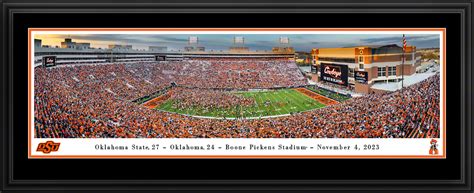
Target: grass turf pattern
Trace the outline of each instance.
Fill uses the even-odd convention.
[[[160,105],[157,109],[164,111],[172,112],[189,115],[225,118],[248,117],[259,117],[281,115],[305,111],[324,107],[324,105],[313,99],[292,89],[280,89],[282,90],[266,91],[235,92],[234,94],[252,98],[256,101],[255,105],[246,107],[236,106],[231,108],[223,109],[216,108],[208,109],[198,107],[183,109],[174,108],[172,103],[179,103],[179,101],[169,100]]]

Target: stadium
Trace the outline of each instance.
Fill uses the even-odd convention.
[[[440,97],[440,76],[438,70],[422,80],[393,91],[381,91],[380,87],[370,89],[378,79],[370,77],[370,85],[351,80],[351,84],[334,84],[339,81],[347,81],[348,75],[356,76],[346,67],[323,71],[319,61],[308,73],[295,64],[295,50],[290,47],[278,47],[268,51],[252,51],[244,46],[235,46],[226,51],[207,51],[199,47],[189,47],[182,51],[171,52],[157,47],[146,51],[133,50],[127,46],[114,45],[107,50],[88,49],[88,44],[78,44],[66,39],[64,48],[52,48],[37,46],[35,50],[34,87],[34,134],[36,138],[428,138],[439,137]],[[336,60],[343,63],[353,63],[358,65],[358,55],[349,60]],[[408,75],[413,75],[419,62],[412,62]],[[390,56],[395,62],[400,61],[401,53],[399,57]],[[389,52],[400,51],[399,47]],[[335,66],[342,64],[330,63]]]

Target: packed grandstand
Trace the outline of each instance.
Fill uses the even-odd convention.
[[[439,137],[440,133],[439,126],[439,89],[440,79],[438,74],[418,83],[397,91],[391,92],[369,94],[352,98],[325,90],[310,84],[293,60],[274,58],[199,58],[181,61],[158,61],[122,63],[67,65],[52,67],[38,67],[34,69],[34,117],[35,137],[40,138],[416,138]],[[302,96],[301,104],[294,104],[299,98],[287,100],[285,96],[276,101],[262,99],[240,92],[280,91],[284,89],[283,93],[290,97]],[[198,116],[178,111],[182,109],[194,109],[198,107],[202,112],[209,112],[215,109],[233,109],[234,115],[217,114],[213,117]],[[166,105],[177,111],[159,109]],[[274,116],[282,109],[288,109],[280,116]],[[273,109],[267,112],[260,112],[262,108]],[[291,111],[293,105],[302,108]]]

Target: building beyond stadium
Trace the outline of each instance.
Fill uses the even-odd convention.
[[[316,48],[311,50],[312,60],[311,73],[312,80],[321,81],[348,87],[352,87],[356,92],[363,93],[375,92],[370,88],[374,83],[381,82],[397,82],[402,80],[403,76],[413,75],[416,71],[416,67],[421,66],[421,55],[416,53],[416,46],[408,46],[403,54],[403,48],[394,44],[389,45],[373,46],[363,46],[336,48]],[[403,62],[403,56],[405,59]]]

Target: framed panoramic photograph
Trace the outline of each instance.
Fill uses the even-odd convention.
[[[348,2],[343,1],[287,2],[205,2],[201,3],[156,1],[121,2],[95,1],[36,2],[11,0],[2,2],[2,37],[1,94],[2,162],[1,191],[10,192],[303,192],[473,192],[472,165],[473,83],[472,74],[472,1]]]
[[[446,69],[445,28],[421,29],[403,28],[285,28],[281,29],[265,28],[176,28],[114,29],[29,28],[29,97],[29,158],[290,158],[446,158],[445,93]]]

